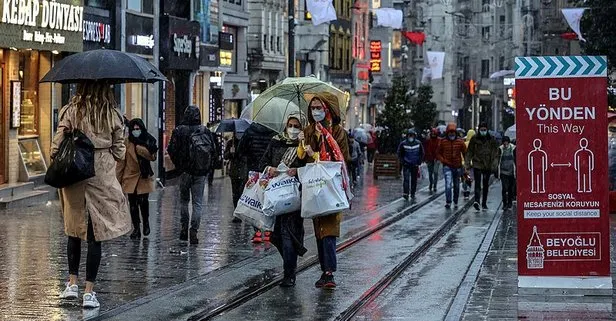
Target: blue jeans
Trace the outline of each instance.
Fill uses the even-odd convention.
[[[197,231],[200,225],[201,216],[203,209],[203,205],[204,191],[207,178],[206,176],[194,176],[183,172],[180,177],[180,183],[179,187],[180,191],[181,213],[181,223],[183,228],[188,226],[189,216],[189,209],[188,207],[192,197],[192,217],[190,220],[190,229]]]
[[[327,236],[322,239],[317,239],[318,256],[322,272],[335,272],[337,268],[336,249],[336,237],[331,236]]]
[[[415,195],[417,186],[418,174],[419,166],[413,165],[404,165],[403,170],[403,178],[404,176],[403,185],[403,193],[406,197],[410,194],[413,198]],[[409,185],[410,182],[410,187]]]
[[[462,169],[451,168],[447,166],[443,166],[443,173],[445,181],[445,186],[446,202],[451,205],[452,201],[452,187],[453,189],[453,203],[456,204],[458,203],[459,194],[460,186],[460,178],[462,173]]]

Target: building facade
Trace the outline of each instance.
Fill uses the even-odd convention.
[[[287,67],[286,61],[288,44],[288,28],[287,13],[288,1],[284,0],[260,0],[248,2],[248,9],[250,16],[247,38],[248,52],[248,67],[250,82],[250,90],[253,95],[259,94],[264,90],[279,81],[285,78]]]

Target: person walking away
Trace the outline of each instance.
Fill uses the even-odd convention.
[[[378,148],[378,139],[375,131],[373,130],[368,133],[371,137],[371,139],[367,145],[367,160],[369,164],[372,164],[374,159],[375,154]]]
[[[360,174],[360,163],[363,156],[362,150],[360,144],[355,139],[353,135],[349,135],[349,147],[351,151],[351,172],[353,185],[356,186],[357,184],[357,179]]]
[[[438,175],[440,168],[440,162],[438,161],[437,154],[439,144],[441,140],[438,136],[438,129],[434,128],[430,132],[429,138],[425,141],[424,145],[425,155],[425,161],[427,165],[429,175],[429,190],[431,194],[435,193],[437,189]]]
[[[198,107],[190,105],[185,110],[181,124],[173,130],[168,150],[171,159],[177,170],[181,172],[179,189],[181,206],[180,212],[181,216],[181,222],[180,241],[186,241],[190,240],[190,244],[197,245],[199,242],[197,237],[204,205],[203,202],[206,179],[209,174],[215,149],[214,143],[211,139],[211,133],[205,126],[201,125],[201,115]],[[189,205],[192,197],[192,214],[189,227]]]
[[[239,143],[236,151],[246,162],[243,175],[247,178],[250,171],[261,172],[264,170],[260,166],[260,161],[264,154],[271,140],[278,133],[258,123],[253,123],[245,131]],[[271,232],[267,231],[265,233],[255,228],[255,234],[253,235],[252,242],[256,244],[264,242],[270,242]],[[243,181],[241,194],[246,181]]]
[[[247,180],[246,164],[244,159],[237,151],[236,147],[239,141],[234,135],[232,138],[228,140],[225,147],[224,158],[229,161],[229,169],[228,173],[231,181],[232,191],[233,208],[235,209],[243,192],[244,186]],[[232,222],[237,223],[241,222],[241,219],[234,217]]]
[[[446,127],[445,138],[440,143],[437,150],[437,158],[441,163],[443,167],[443,173],[445,181],[446,208],[450,209],[453,200],[454,207],[457,209],[458,205],[460,182],[460,176],[462,175],[463,165],[463,158],[467,150],[463,140],[457,136],[455,123],[451,123]]]
[[[462,187],[463,185],[464,200],[468,200],[470,197],[470,190],[472,186],[473,173],[472,169],[468,170],[465,170],[463,178]],[[476,133],[474,129],[470,129],[467,133],[465,140],[465,143],[467,150],[471,139],[475,136]]]
[[[491,136],[488,131],[487,123],[482,122],[479,127],[479,134],[470,139],[467,156],[465,159],[467,169],[472,169],[474,173],[475,189],[475,201],[473,205],[476,210],[480,210],[480,202],[483,209],[487,211],[487,199],[488,195],[489,179],[492,173],[496,173],[498,160],[497,156],[498,152],[498,144],[493,136]]]
[[[406,140],[402,141],[399,145],[397,153],[401,163],[403,166],[403,196],[405,200],[408,200],[410,195],[411,200],[415,202],[415,196],[417,185],[419,167],[423,161],[424,153],[423,147],[421,143],[417,138],[417,135],[414,129],[408,129]]]
[[[307,163],[330,160],[340,162],[346,162],[350,161],[346,131],[341,127],[340,110],[338,99],[333,95],[325,92],[317,94],[310,102],[308,116],[309,124],[300,135],[300,144],[298,148],[298,158],[306,160]],[[336,238],[340,236],[341,212],[326,216],[316,217],[313,221],[320,265],[322,272],[320,279],[315,283],[315,287],[331,289],[337,287],[333,274],[337,269],[336,246]],[[325,135],[330,135],[335,140],[336,144],[328,142]]]
[[[208,186],[212,186],[215,173],[216,169],[222,169],[222,154],[221,149],[220,142],[217,135],[210,131],[211,138],[210,138],[213,143],[213,149],[214,147],[212,158],[212,162],[207,178]],[[206,125],[209,129],[210,124]]]
[[[142,238],[141,225],[143,221],[143,235],[147,237],[150,233],[149,214],[149,194],[155,190],[154,173],[150,162],[155,161],[158,149],[156,139],[148,133],[144,123],[141,119],[135,118],[129,122],[129,138],[125,141],[126,149],[126,155],[124,159],[118,162],[117,169],[117,176],[123,190],[128,196],[131,218],[133,225],[133,231],[129,238],[134,239],[138,239]]]
[[[93,143],[95,151],[94,162],[95,176],[67,187],[60,190],[65,231],[68,237],[67,252],[69,271],[69,279],[60,297],[64,299],[77,299],[79,294],[77,285],[81,253],[81,240],[87,241],[86,282],[82,303],[84,308],[99,308],[100,304],[94,291],[94,287],[101,260],[102,242],[117,238],[130,232],[131,226],[127,200],[116,177],[116,163],[125,157],[126,147],[124,141],[124,126],[122,114],[118,111],[113,88],[108,84],[100,82],[87,82],[78,84],[76,94],[60,112],[58,127],[52,142],[50,156],[54,159],[64,138],[64,134],[75,129],[81,130]]]
[[[304,245],[304,230],[303,221],[300,210],[292,213],[277,216],[276,219],[274,230],[271,236],[271,242],[278,250],[283,260],[284,277],[281,286],[284,287],[290,287],[295,286],[298,255],[303,256],[307,251]],[[299,135],[302,130],[300,119],[294,116],[290,116],[287,121],[285,132],[273,137],[260,161],[262,168],[266,169],[269,175],[274,177],[280,174],[277,170],[279,164],[284,163],[289,169],[287,173],[290,176],[297,176],[297,168],[304,166],[305,162],[297,157],[297,148],[299,145]]]
[[[503,144],[499,147],[498,152],[499,165],[498,166],[498,173],[502,186],[502,194],[503,210],[507,211],[512,208],[515,192],[515,175],[516,169],[515,150],[515,145],[511,143],[509,136],[503,136]]]

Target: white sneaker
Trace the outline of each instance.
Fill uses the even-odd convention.
[[[83,307],[86,308],[99,308],[100,306],[100,304],[96,297],[96,293],[94,292],[90,293],[85,293],[83,296]]]
[[[78,285],[75,284],[71,286],[69,283],[66,283],[66,287],[64,291],[60,294],[60,298],[63,299],[74,299],[78,298]]]

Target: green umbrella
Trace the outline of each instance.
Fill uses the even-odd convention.
[[[325,93],[329,93],[336,97],[338,105],[340,109],[341,118],[344,118],[349,100],[349,95],[339,89],[312,76],[306,77],[287,78],[280,83],[269,88],[257,97],[242,113],[242,117],[264,125],[278,132],[282,132],[284,130],[288,117],[292,115],[297,115],[304,125],[307,121],[305,116],[308,111],[308,103],[316,94]]]

